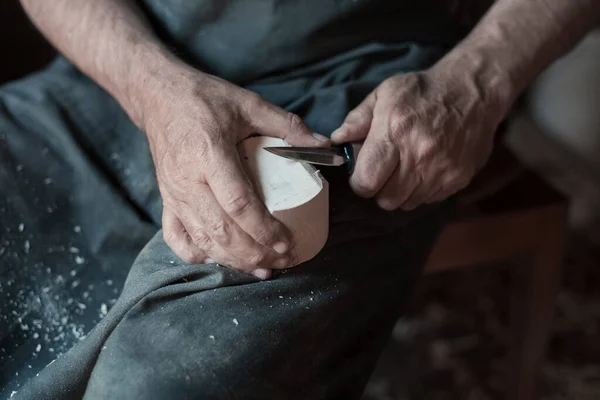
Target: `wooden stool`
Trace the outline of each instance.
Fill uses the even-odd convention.
[[[526,171],[506,149],[501,148],[493,154],[488,164],[461,196],[460,217],[450,222],[439,236],[426,265],[425,273],[431,273],[507,261],[520,257],[526,261],[519,263],[505,263],[514,269],[516,287],[510,288],[519,294],[518,306],[511,309],[514,334],[513,349],[514,365],[511,369],[510,386],[507,390],[507,400],[532,400],[536,394],[537,381],[551,324],[556,296],[559,286],[565,244],[567,201],[532,172]]]

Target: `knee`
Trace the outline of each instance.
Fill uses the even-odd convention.
[[[86,391],[86,396],[93,398],[124,398],[149,400],[171,398],[194,398],[213,399],[256,398],[245,393],[254,383],[260,385],[265,377],[261,372],[261,352],[256,348],[266,348],[268,343],[260,341],[259,330],[246,329],[247,322],[237,324],[215,303],[204,302],[201,293],[187,297],[174,296],[167,301],[156,302],[151,301],[143,307],[132,309],[110,336],[98,359]]]

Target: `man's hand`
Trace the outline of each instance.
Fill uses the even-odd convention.
[[[507,107],[489,103],[482,95],[481,89],[467,79],[458,79],[454,76],[441,73],[435,67],[428,71],[395,76],[383,82],[356,108],[350,112],[342,126],[331,135],[335,143],[365,141],[358,156],[355,169],[350,181],[353,190],[362,197],[374,197],[380,207],[390,211],[399,207],[406,210],[413,209],[421,204],[441,201],[466,186],[480,167],[487,161],[492,148],[495,130],[503,117]]]
[[[163,200],[163,227],[165,241],[180,258],[191,263],[199,263],[213,260],[256,275],[261,278],[268,278],[271,268],[285,268],[295,265],[292,237],[286,228],[272,217],[254,190],[241,165],[235,144],[254,133],[279,137],[294,145],[303,146],[326,146],[330,141],[313,133],[300,118],[265,101],[257,95],[218,78],[183,67],[174,73],[165,73],[151,91],[143,112],[143,128],[147,133],[156,168],[157,177]]]
[[[135,1],[21,0],[23,7],[46,37],[84,72],[115,97],[133,121],[148,135],[165,204],[165,236],[178,255],[189,261],[202,261],[206,256],[263,277],[268,276],[268,268],[294,264],[291,239],[283,227],[269,215],[257,197],[240,167],[234,144],[253,132],[285,138],[290,144],[311,146],[329,144],[314,139],[299,119],[265,102],[249,92],[185,66],[158,39]],[[494,130],[511,102],[544,67],[567,50],[600,21],[600,3],[596,0],[516,0],[497,2],[469,35],[432,69],[426,72],[395,77],[385,82],[352,114],[334,137],[337,142],[366,139],[350,183],[360,195],[375,197],[384,208],[412,208],[423,202],[440,200],[465,185],[489,155]]]

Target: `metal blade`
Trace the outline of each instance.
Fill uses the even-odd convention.
[[[347,160],[339,148],[323,148],[301,147],[265,147],[264,149],[274,154],[291,160],[327,166],[340,166],[347,162]]]

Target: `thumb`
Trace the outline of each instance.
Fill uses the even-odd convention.
[[[331,141],[326,137],[312,131],[298,115],[291,113],[265,101],[257,109],[250,117],[252,126],[259,133],[269,136],[282,138],[288,143],[293,146],[327,147],[331,145]]]
[[[370,129],[372,118],[373,120],[373,110],[375,106],[376,98],[375,92],[371,92],[368,97],[349,113],[341,126],[331,134],[331,138],[334,143],[359,142],[365,139]]]

